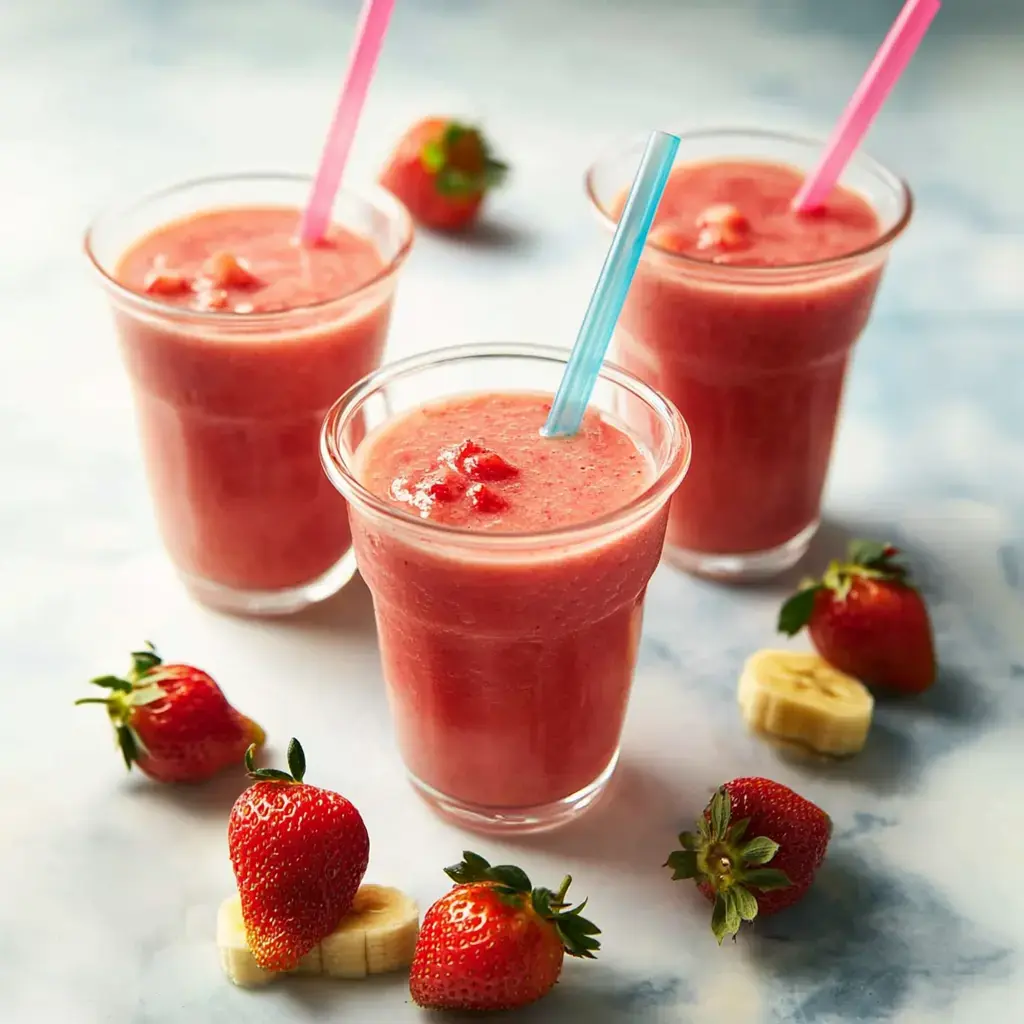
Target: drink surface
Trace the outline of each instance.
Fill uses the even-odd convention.
[[[341,297],[376,277],[385,266],[373,242],[337,225],[331,225],[321,243],[307,248],[296,242],[300,211],[285,207],[234,207],[204,211],[162,226],[137,241],[120,259],[114,277],[127,288],[171,305],[193,310],[245,313],[279,312]]]
[[[579,430],[573,437],[548,439],[539,434],[551,406],[551,395],[512,392],[470,394],[424,405],[390,422],[364,442],[359,451],[360,478],[367,489],[412,515],[447,526],[479,531],[526,532],[549,530],[581,523],[619,509],[645,490],[654,479],[650,461],[626,432],[589,409]]]
[[[878,216],[868,202],[853,191],[838,186],[821,209],[808,214],[796,214],[789,207],[804,177],[797,169],[782,164],[759,161],[721,161],[679,166],[670,176],[653,225],[651,241],[671,251],[720,264],[764,267],[803,264],[852,253],[874,243],[880,235]]]

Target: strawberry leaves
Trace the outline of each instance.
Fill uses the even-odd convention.
[[[528,899],[533,911],[553,926],[559,935],[566,953],[575,957],[593,959],[601,943],[593,936],[600,935],[600,928],[581,915],[587,900],[574,907],[565,900],[572,876],[565,876],[557,892],[541,887],[534,887],[526,873],[515,865],[492,865],[483,857],[471,851],[463,851],[463,861],[444,869],[449,878],[458,885],[489,885],[509,906],[524,907]]]
[[[754,865],[765,864],[772,860],[779,848],[779,844],[767,837],[761,836],[752,840],[743,847],[740,853],[745,864]]]
[[[851,566],[863,567],[883,575],[884,578],[901,580],[909,576],[909,570],[899,559],[900,551],[891,544],[865,540],[852,540],[848,546],[847,559]]]
[[[819,592],[831,592],[835,600],[844,601],[857,577],[897,583],[910,586],[908,568],[899,560],[900,550],[891,544],[869,540],[851,540],[848,545],[846,561],[831,560],[821,580],[806,579],[801,585],[800,589],[782,605],[777,624],[778,631],[792,637],[810,623]]]
[[[697,823],[698,832],[682,832],[678,838],[682,849],[670,853],[664,865],[672,870],[672,880],[691,879],[709,886],[714,894],[712,930],[720,945],[727,936],[735,936],[743,921],[753,921],[758,911],[757,899],[751,889],[761,891],[787,887],[792,883],[783,871],[762,866],[771,862],[780,849],[779,844],[766,835],[745,840],[749,818],[731,822],[731,800],[727,791],[720,787]]]
[[[503,865],[493,866],[483,857],[470,851],[464,851],[462,862],[445,868],[445,874],[457,884],[492,883],[501,894],[512,895],[530,893],[533,885],[524,871],[514,865]]]
[[[246,751],[244,761],[247,773],[250,778],[259,781],[269,781],[298,784],[303,782],[306,769],[306,762],[304,752],[298,740],[294,737],[290,740],[287,750],[288,773],[280,769],[268,768],[257,768],[255,764],[255,756],[257,749],[257,743],[251,744]]]
[[[142,650],[131,652],[132,666],[126,677],[111,675],[98,676],[90,680],[91,684],[110,692],[104,697],[87,697],[76,700],[74,705],[101,704],[105,706],[110,720],[114,728],[117,745],[128,771],[147,752],[146,747],[132,723],[132,710],[162,700],[166,697],[166,691],[158,685],[157,677],[147,678],[162,662],[153,644],[147,641]]]
[[[440,194],[454,198],[471,198],[501,184],[507,175],[509,169],[507,164],[495,159],[483,134],[476,128],[452,121],[446,125],[442,135],[425,143],[420,151],[420,160],[425,170],[434,176],[435,187]]]
[[[162,658],[158,655],[154,646],[151,642],[147,641],[143,650],[131,652],[132,665],[131,676],[133,683],[163,663]]]
[[[600,949],[600,941],[593,936],[600,934],[600,928],[580,915],[588,900],[570,909],[568,904],[564,902],[565,893],[571,881],[571,876],[566,876],[558,893],[553,895],[556,902],[552,902],[550,890],[536,888],[533,892],[533,901],[534,909],[553,924],[561,939],[565,952],[571,956],[584,959],[595,959],[594,953]]]
[[[788,636],[794,636],[804,628],[810,621],[818,592],[823,590],[824,586],[819,583],[813,583],[800,590],[786,601],[782,606],[779,616],[777,626],[778,631]]]

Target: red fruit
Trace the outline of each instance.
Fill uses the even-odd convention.
[[[784,785],[762,778],[739,778],[724,785],[715,794],[697,824],[697,833],[683,832],[678,838],[683,849],[670,854],[665,865],[673,869],[673,879],[695,879],[704,895],[713,902],[712,929],[720,945],[726,936],[736,934],[742,922],[769,915],[797,903],[808,890],[827,850],[832,828],[828,814]]]
[[[144,291],[148,294],[167,297],[181,295],[191,291],[192,284],[189,278],[181,272],[171,270],[162,265],[157,265],[146,274],[143,283]]]
[[[688,251],[692,242],[692,232],[677,222],[670,221],[654,228],[649,234],[647,239],[648,243],[671,252],[681,254]]]
[[[444,118],[435,118],[421,120],[403,136],[381,174],[380,183],[405,204],[414,220],[427,227],[442,231],[454,231],[464,228],[475,219],[487,191],[501,183],[508,172],[507,165],[493,158],[487,140],[478,129]]]
[[[519,469],[495,452],[471,440],[467,440],[452,448],[444,449],[438,459],[458,472],[475,481],[499,481],[513,478],[519,475]]]
[[[710,228],[722,228],[734,232],[742,233],[748,231],[750,227],[749,222],[739,209],[731,204],[721,203],[707,207],[698,215],[695,221],[696,226],[701,229]]]
[[[207,287],[201,287],[196,294],[195,304],[197,309],[204,311],[221,311],[227,309],[229,304],[229,298],[227,290]]]
[[[564,899],[572,878],[566,876],[558,892],[533,887],[523,870],[511,865],[491,866],[483,857],[467,851],[461,864],[444,869],[457,886],[430,907],[423,919],[410,971],[410,990],[413,1000],[424,1008],[471,1011],[513,1009],[532,1003],[549,992],[560,976],[564,954],[593,959],[601,944],[595,937],[601,930],[580,915],[587,901],[571,909]]]
[[[247,263],[227,251],[218,251],[209,257],[204,263],[202,268],[207,288],[218,289],[238,288],[247,289],[261,284],[260,279],[251,272]]]
[[[92,679],[92,683],[111,691],[107,698],[81,698],[76,704],[105,704],[128,770],[135,764],[147,775],[161,782],[195,782],[205,780],[228,766],[237,765],[250,745],[262,745],[265,735],[261,727],[231,706],[209,674],[185,664],[163,664],[151,643],[143,650],[132,653],[132,668],[127,677],[105,676]]]
[[[849,546],[847,563],[832,562],[821,581],[808,581],[782,606],[777,629],[791,637],[807,625],[814,646],[825,661],[868,684],[908,693],[921,693],[935,682],[936,664],[931,623],[923,598],[909,580],[908,570],[894,559],[900,553],[893,546],[869,541],[853,541]]]
[[[499,513],[509,508],[509,502],[499,493],[481,483],[477,483],[470,486],[467,492],[467,496],[473,508],[482,513]]]
[[[305,760],[301,745],[293,738],[288,747],[289,772],[254,768],[254,746],[246,752],[245,761],[250,777],[258,780],[238,798],[230,813],[227,840],[240,898],[248,945],[259,966],[270,971],[287,971],[336,928],[350,909],[369,862],[369,837],[358,810],[342,795],[304,783]]]
[[[457,499],[465,491],[465,483],[452,474],[438,472],[427,474],[416,487],[417,494],[431,503],[436,502],[449,503]]]

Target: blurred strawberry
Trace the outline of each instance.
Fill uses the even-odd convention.
[[[459,231],[475,220],[487,192],[502,183],[508,171],[507,165],[493,158],[487,141],[479,129],[446,118],[432,117],[418,122],[401,139],[381,174],[380,183],[405,204],[414,220],[424,226],[440,231]]]

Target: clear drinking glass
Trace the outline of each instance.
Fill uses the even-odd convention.
[[[819,522],[821,502],[850,352],[868,320],[890,247],[910,221],[913,200],[907,184],[865,155],[856,154],[839,182],[862,196],[875,208],[882,234],[872,245],[841,257],[788,266],[746,267],[699,260],[648,243],[617,326],[612,357],[665,395],[687,416],[696,448],[695,464],[671,504],[665,558],[685,570],[715,577],[738,579],[771,576],[802,558]],[[810,170],[824,146],[823,141],[766,131],[725,129],[682,133],[676,165],[724,160],[761,160]],[[621,145],[591,166],[584,181],[589,200],[607,229],[614,229],[616,204],[630,185],[644,141]]]
[[[332,221],[374,242],[386,265],[374,279],[328,301],[269,313],[202,312],[180,308],[125,288],[115,277],[118,260],[134,243],[157,228],[201,211],[231,207],[303,207],[311,183],[306,177],[277,174],[246,174],[197,180],[176,186],[102,214],[87,231],[84,246],[110,300],[124,364],[131,382],[143,454],[158,525],[171,560],[191,592],[203,603],[240,614],[291,613],[340,589],[355,571],[345,502],[323,476],[318,457],[319,435],[325,413],[338,394],[381,363],[398,274],[412,245],[412,225],[404,206],[382,188],[339,191]]]
[[[614,770],[636,660],[646,586],[661,556],[669,499],[687,471],[690,435],[681,416],[661,395],[617,367],[605,366],[591,405],[631,435],[652,461],[656,479],[640,497],[583,524],[540,532],[481,532],[442,525],[409,514],[369,492],[359,480],[358,449],[366,434],[413,408],[469,392],[555,392],[567,355],[558,349],[508,343],[451,348],[388,365],[351,389],[330,409],[322,436],[322,460],[328,476],[348,500],[357,562],[373,596],[384,673],[399,747],[415,789],[440,813],[475,829],[532,831],[555,827],[580,813],[600,795]]]

